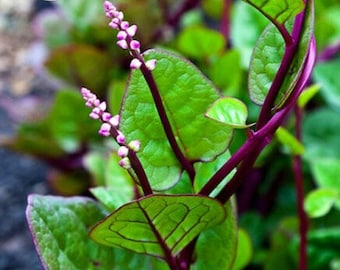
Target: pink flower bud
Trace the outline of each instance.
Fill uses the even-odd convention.
[[[127,34],[131,37],[132,37],[136,34],[137,28],[137,26],[135,25],[134,25],[130,26],[130,27],[126,29]]]
[[[99,129],[99,134],[103,136],[110,136],[110,131],[111,127],[110,124],[106,123],[103,123],[101,126],[100,131]]]
[[[124,31],[119,31],[117,35],[117,39],[120,40],[125,40],[127,36],[127,33]]]
[[[120,12],[116,12],[115,17],[119,19],[121,22],[124,18],[124,16],[123,12],[119,11]]]
[[[121,133],[116,137],[116,141],[120,144],[124,144],[126,140],[125,136]]]
[[[123,30],[127,30],[129,27],[129,22],[125,21],[122,21],[120,25],[121,29]]]
[[[112,117],[110,113],[106,112],[105,111],[102,115],[102,120],[106,122],[109,122],[110,121]]]
[[[139,69],[142,64],[142,63],[139,59],[135,58],[131,61],[130,66],[130,68],[133,69]]]
[[[132,151],[137,152],[140,150],[141,142],[138,140],[135,140],[131,141],[128,145],[128,146]]]
[[[123,158],[126,157],[127,157],[129,150],[126,146],[123,146],[119,147],[119,148],[117,152],[118,155]]]
[[[97,106],[101,112],[107,111],[106,110],[107,106],[105,101],[102,102]]]
[[[152,60],[148,60],[145,64],[147,68],[151,71],[155,69],[156,65],[156,62],[158,62],[154,59],[150,59]]]
[[[118,42],[117,40],[117,45],[123,49],[128,49],[128,44],[126,40],[119,40]]]
[[[115,127],[118,127],[120,123],[120,115],[116,115],[112,117],[109,121],[110,124]]]
[[[130,48],[133,50],[139,50],[140,49],[140,45],[139,41],[135,40],[132,40],[130,43]]]
[[[124,168],[126,169],[130,169],[131,168],[131,164],[129,159],[126,157],[124,158],[119,161],[119,165]]]

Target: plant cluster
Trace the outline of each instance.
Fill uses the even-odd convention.
[[[70,19],[68,31],[58,28],[61,47],[54,48],[47,64],[51,72],[81,89],[81,93],[67,90],[59,92],[47,118],[42,122],[23,125],[12,147],[43,157],[60,170],[56,190],[67,192],[75,182],[71,195],[82,193],[90,186],[91,198],[79,196],[68,197],[31,195],[28,200],[27,218],[39,256],[45,269],[241,269],[249,265],[271,269],[280,264],[285,269],[316,269],[325,268],[338,269],[340,262],[336,245],[325,244],[340,237],[340,229],[335,225],[340,205],[339,188],[340,157],[336,150],[340,140],[336,139],[338,102],[336,89],[339,85],[332,70],[338,66],[339,34],[330,24],[327,29],[330,35],[323,38],[317,23],[330,18],[336,21],[336,1],[325,4],[307,0],[246,0],[245,3],[228,1],[202,1],[200,9],[197,1],[179,1],[177,6],[160,0],[156,9],[151,9],[148,2],[131,1],[112,3],[104,0],[104,11],[109,20],[107,28],[97,16],[103,13],[101,4],[71,4],[64,1],[59,2]],[[117,46],[112,46],[112,31],[116,31]],[[327,221],[309,220],[307,215],[312,218],[329,217]],[[143,51],[143,47],[153,47],[160,44],[164,47]],[[151,14],[140,14],[141,7],[148,9]],[[209,16],[212,27],[207,27],[205,16]],[[315,36],[321,40],[317,47]],[[305,200],[304,191],[309,191]]]

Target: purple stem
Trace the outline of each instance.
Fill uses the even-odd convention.
[[[303,179],[302,164],[302,160],[300,155],[293,155],[292,167],[295,180],[296,191],[297,201],[297,208],[299,220],[299,233],[300,237],[299,254],[299,270],[307,270],[307,241],[308,223],[308,219],[306,214],[304,210],[304,194]],[[296,123],[296,137],[300,142],[302,139],[301,125],[302,121],[302,109],[297,106],[295,107]]]
[[[288,40],[286,36],[287,30],[283,31],[284,26],[275,24],[284,38],[286,43],[285,52],[280,66],[270,88],[266,97],[262,108],[260,114],[257,124],[257,129],[262,128],[266,122],[270,119],[273,107],[278,94],[290,67],[290,65],[297,51],[299,43],[299,40],[301,33],[304,20],[305,12],[304,10],[303,12],[296,16],[292,32],[292,37]]]
[[[224,0],[223,7],[222,15],[220,25],[220,31],[221,33],[224,37],[227,43],[227,47],[230,48],[231,48],[230,40],[230,16],[231,12],[232,0]]]
[[[184,155],[178,144],[174,134],[163,103],[158,87],[154,78],[151,71],[146,67],[144,59],[139,53],[132,52],[133,56],[141,61],[142,64],[140,69],[147,83],[152,95],[153,99],[165,133],[175,155],[183,167],[187,172],[192,182],[195,176],[195,171],[192,164],[189,161]],[[126,40],[129,42],[131,40]]]
[[[315,38],[312,38],[310,44],[308,55],[304,64],[304,69],[292,93],[287,100],[286,104],[281,110],[274,114],[270,120],[260,129],[253,133],[253,134],[232,156],[211,178],[201,190],[199,194],[208,196],[225,177],[242,162],[242,164],[235,175],[227,184],[221,194],[218,195],[219,199],[223,202],[227,201],[231,195],[235,193],[236,190],[244,179],[244,177],[253,164],[265,145],[266,145],[270,142],[271,138],[277,129],[283,122],[290,111],[295,105],[296,101],[299,96],[311,73],[315,62],[316,54]]]

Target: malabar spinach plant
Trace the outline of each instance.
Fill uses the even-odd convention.
[[[233,196],[240,185],[247,180],[249,172],[260,155],[275,135],[292,151],[300,227],[300,242],[299,269],[307,269],[306,246],[307,222],[303,207],[303,183],[301,157],[301,113],[311,91],[303,92],[312,71],[316,54],[316,46],[313,32],[314,20],[314,4],[312,0],[246,0],[270,21],[255,45],[249,67],[248,87],[251,100],[262,108],[255,122],[248,122],[248,107],[239,99],[223,95],[203,74],[196,66],[176,53],[161,49],[141,50],[141,44],[136,37],[137,26],[124,19],[124,13],[108,1],[104,2],[105,13],[110,20],[109,25],[117,34],[117,46],[131,54],[130,74],[119,114],[112,115],[108,110],[107,103],[86,87],[80,90],[87,106],[91,108],[90,117],[101,122],[99,134],[110,139],[110,154],[106,164],[111,169],[106,172],[100,156],[88,157],[89,166],[99,178],[107,179],[105,185],[92,188],[91,192],[96,200],[83,197],[66,197],[31,195],[28,200],[27,219],[44,269],[168,269],[177,270],[200,269],[240,269],[247,264],[242,248],[244,236],[237,228],[236,205]],[[237,130],[243,130],[247,137],[245,141],[236,151],[230,152],[229,147]],[[292,111],[296,116],[296,137],[281,127]],[[193,56],[201,40],[195,40],[186,51]],[[218,70],[223,73],[228,77],[228,70]],[[211,49],[217,45],[212,41]],[[88,127],[84,122],[83,129]],[[203,30],[201,38],[205,38]]]

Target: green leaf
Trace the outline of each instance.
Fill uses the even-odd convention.
[[[321,88],[320,92],[328,104],[340,108],[340,84],[337,72],[336,71],[340,69],[340,59],[334,60],[323,63],[318,63],[315,68],[313,72],[313,77],[316,82],[320,84]]]
[[[311,163],[312,167],[312,172],[319,187],[325,188],[329,188],[338,190],[340,193],[340,159],[322,158],[317,158]]]
[[[303,90],[303,91],[300,95],[298,99],[298,105],[300,108],[304,108],[309,101],[319,92],[321,86],[317,84],[313,84],[315,85],[312,85]]]
[[[236,1],[233,5],[231,21],[231,39],[233,42],[233,46],[239,50],[240,52],[242,67],[247,70],[248,70],[252,52],[258,38],[268,24],[268,19],[251,6],[246,3],[242,1]]]
[[[243,269],[250,263],[253,252],[252,243],[249,234],[243,229],[239,229],[238,232],[237,247],[236,258],[232,268],[232,270],[239,270]]]
[[[212,103],[220,97],[218,92],[199,70],[190,63],[176,55],[160,50],[151,50],[145,53],[145,59],[157,59],[156,69],[152,72],[158,86],[170,122],[177,141],[188,160],[195,161],[202,160],[207,161],[213,159],[226,149],[232,136],[232,128],[205,117],[204,114]],[[132,72],[121,113],[121,130],[126,136],[128,141],[136,139],[141,140],[142,150],[138,155],[145,169],[153,189],[159,190],[166,189],[174,185],[178,180],[182,170],[168,142],[155,107],[150,91],[140,71]]]
[[[243,80],[243,71],[241,65],[241,54],[237,49],[232,49],[227,51],[214,62],[213,62],[209,71],[209,76],[216,85],[225,95],[230,96],[235,96],[239,93],[242,88],[241,84]],[[228,76],[225,75],[227,70]]]
[[[273,81],[276,75],[282,59],[284,52],[284,41],[281,35],[277,29],[273,25],[269,25],[264,31],[261,35],[257,42],[253,51],[251,60],[249,68],[249,76],[248,85],[250,97],[255,104],[262,105],[265,99]]]
[[[207,117],[225,124],[230,126],[234,128],[245,128],[249,125],[246,125],[246,120],[248,115],[248,111],[246,105],[241,101],[235,98],[227,97],[223,97],[214,102],[208,110],[206,114]]]
[[[222,205],[210,198],[201,196],[187,195],[172,196],[166,195],[153,195],[130,203],[123,206],[96,225],[90,232],[90,237],[101,244],[116,247],[121,247],[139,253],[147,254],[159,257],[164,257],[164,251],[161,245],[160,241],[168,248],[172,255],[176,255],[199,234],[204,230],[223,221],[225,217],[225,211]]]
[[[262,105],[268,93],[283,58],[285,44],[281,35],[274,25],[269,25],[265,30],[259,39],[253,52],[249,70],[249,78],[248,85],[252,101],[258,105]],[[281,86],[275,103],[277,108],[281,107],[287,99],[293,90],[302,72],[304,63],[308,54],[309,45],[313,34],[314,24],[314,9],[313,2],[309,1],[306,9],[306,13],[299,42],[297,51],[290,64],[288,72]],[[288,29],[292,29],[292,22],[289,21]]]
[[[280,143],[281,143],[288,148],[290,152],[294,155],[302,155],[304,152],[304,146],[300,143],[302,142],[298,141],[296,137],[291,134],[288,130],[282,127],[279,127],[275,133],[275,135]]]
[[[213,270],[230,269],[233,264],[236,254],[237,246],[237,224],[235,210],[233,207],[232,202],[229,201],[225,206],[227,218],[225,220],[222,224],[214,226],[202,232],[199,237],[196,244],[196,248],[197,260],[192,267],[192,270],[207,270],[205,269]]]
[[[220,53],[224,50],[225,46],[225,40],[222,34],[217,31],[207,28],[203,26],[191,26],[183,30],[179,35],[177,45],[179,50],[187,56],[196,59],[203,59]]]
[[[278,24],[282,24],[302,11],[305,5],[303,0],[243,0],[256,8],[273,22],[277,22]]]
[[[35,245],[45,269],[70,269],[68,270],[98,269],[99,264],[101,269],[111,270],[115,260],[113,250],[94,243],[88,236],[87,232],[89,227],[104,216],[102,209],[93,200],[80,197],[65,198],[52,196],[30,195],[28,199],[28,204],[26,212],[28,223],[33,236]]]
[[[321,189],[314,190],[309,193],[306,198],[304,204],[304,208],[307,214],[312,218],[318,218],[323,216],[327,214],[330,210],[334,204],[336,199],[339,198],[339,193],[335,191],[337,190],[332,189],[320,188]]]
[[[103,92],[106,88],[109,81],[109,71],[112,67],[112,63],[108,54],[93,47],[88,45],[79,45],[72,44],[55,49],[49,56],[45,63],[48,70],[54,75],[72,85],[78,87],[84,86],[97,92]]]

